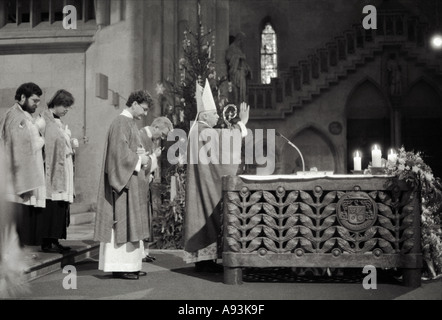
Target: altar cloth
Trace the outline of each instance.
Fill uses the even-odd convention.
[[[325,174],[321,172],[316,173],[318,174],[298,175],[293,174],[291,175],[238,175],[242,179],[253,181],[259,181],[282,180],[304,180],[322,178],[340,179],[357,178],[361,178],[394,177],[389,175],[382,175],[360,174]]]

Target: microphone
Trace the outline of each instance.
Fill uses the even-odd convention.
[[[276,136],[282,137],[284,139],[288,142],[288,144],[295,148],[299,154],[301,158],[303,171],[305,171],[305,164],[303,156],[300,150],[287,138],[283,135],[277,131],[275,129]]]

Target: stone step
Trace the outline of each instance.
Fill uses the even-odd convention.
[[[70,224],[68,228],[67,229],[67,240],[92,240],[94,237],[94,230],[95,224],[96,223],[92,222],[91,223],[79,224]]]
[[[90,207],[92,206],[88,204],[79,203],[75,202],[70,205],[70,210],[71,214],[74,213],[80,213],[92,211],[94,210]]]
[[[86,212],[72,213],[71,211],[70,220],[70,225],[76,225],[89,224],[94,222],[95,220],[95,212]]]
[[[60,240],[60,243],[65,246],[70,246],[72,249],[68,252],[63,254],[55,253],[45,253],[41,251],[39,246],[32,247],[27,247],[28,252],[27,255],[28,259],[27,262],[28,268],[25,273],[26,281],[31,281],[43,276],[57,271],[62,272],[61,270],[67,265],[72,265],[86,259],[96,257],[99,252],[99,243],[92,241],[78,241]]]

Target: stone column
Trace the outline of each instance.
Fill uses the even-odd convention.
[[[41,2],[38,0],[31,0],[30,5],[30,22],[31,28],[33,28],[41,22]]]
[[[395,147],[400,147],[402,144],[401,127],[402,115],[400,111],[396,108],[393,111],[393,133],[392,142]]]
[[[144,6],[145,8],[145,1],[128,0],[126,1],[125,16],[125,21],[127,21],[128,28],[128,32],[127,36],[130,37],[130,46],[128,49],[128,55],[130,55],[132,64],[130,67],[132,71],[133,78],[131,80],[133,81],[132,90],[136,90],[144,88],[144,62],[145,54],[143,40],[144,42],[144,33],[143,28],[145,21]]]
[[[96,23],[99,29],[110,24],[110,2],[107,0],[95,0],[94,4],[95,4],[96,19]],[[127,5],[130,6],[132,1],[127,1]]]
[[[163,2],[163,32],[162,47],[163,45],[162,59],[161,82],[168,78],[173,79],[173,78],[178,66],[178,56],[177,52],[180,47],[177,36],[178,30],[177,25],[177,18],[178,0],[171,1],[167,0]]]
[[[7,2],[5,1],[0,1],[0,28],[6,25],[7,23],[7,16],[8,14],[7,9],[7,5],[6,7]]]
[[[229,1],[223,0],[216,0],[216,18],[215,31],[216,39],[215,37],[216,55],[216,69],[218,77],[227,76],[228,71],[225,59],[226,50],[228,49],[229,45],[229,26],[230,22],[229,15]],[[222,84],[220,89],[222,95],[228,96],[228,83],[227,81]]]
[[[392,105],[391,122],[390,120],[391,126],[391,141],[392,145],[396,147],[400,147],[402,143],[401,130],[401,122],[402,118],[401,107],[401,97],[397,96],[395,96],[390,98],[390,100]]]
[[[191,7],[196,4],[194,0],[188,0],[186,1],[177,1],[177,25],[178,27],[177,32],[177,36],[176,55],[179,60],[182,56],[183,49],[184,31],[190,29],[196,32],[195,25],[190,23]],[[179,74],[175,74],[175,80],[179,79]]]
[[[144,17],[143,15],[144,24],[143,31],[144,29],[143,38],[138,40],[144,43],[143,55],[144,71],[144,80],[143,78],[144,87],[148,89],[151,94],[156,97],[155,88],[156,84],[162,81],[163,69],[163,38],[164,14],[168,14],[163,12],[163,0],[150,0],[148,1],[142,1],[144,6]],[[152,109],[146,121],[149,123],[154,119],[152,118],[158,116],[162,113],[156,105],[153,111]]]

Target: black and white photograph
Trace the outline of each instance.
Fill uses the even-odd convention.
[[[149,314],[159,307],[172,318],[276,317],[276,311],[289,312],[297,300],[442,300],[442,0],[0,0],[0,297],[1,301],[104,300],[152,301],[142,309]]]

